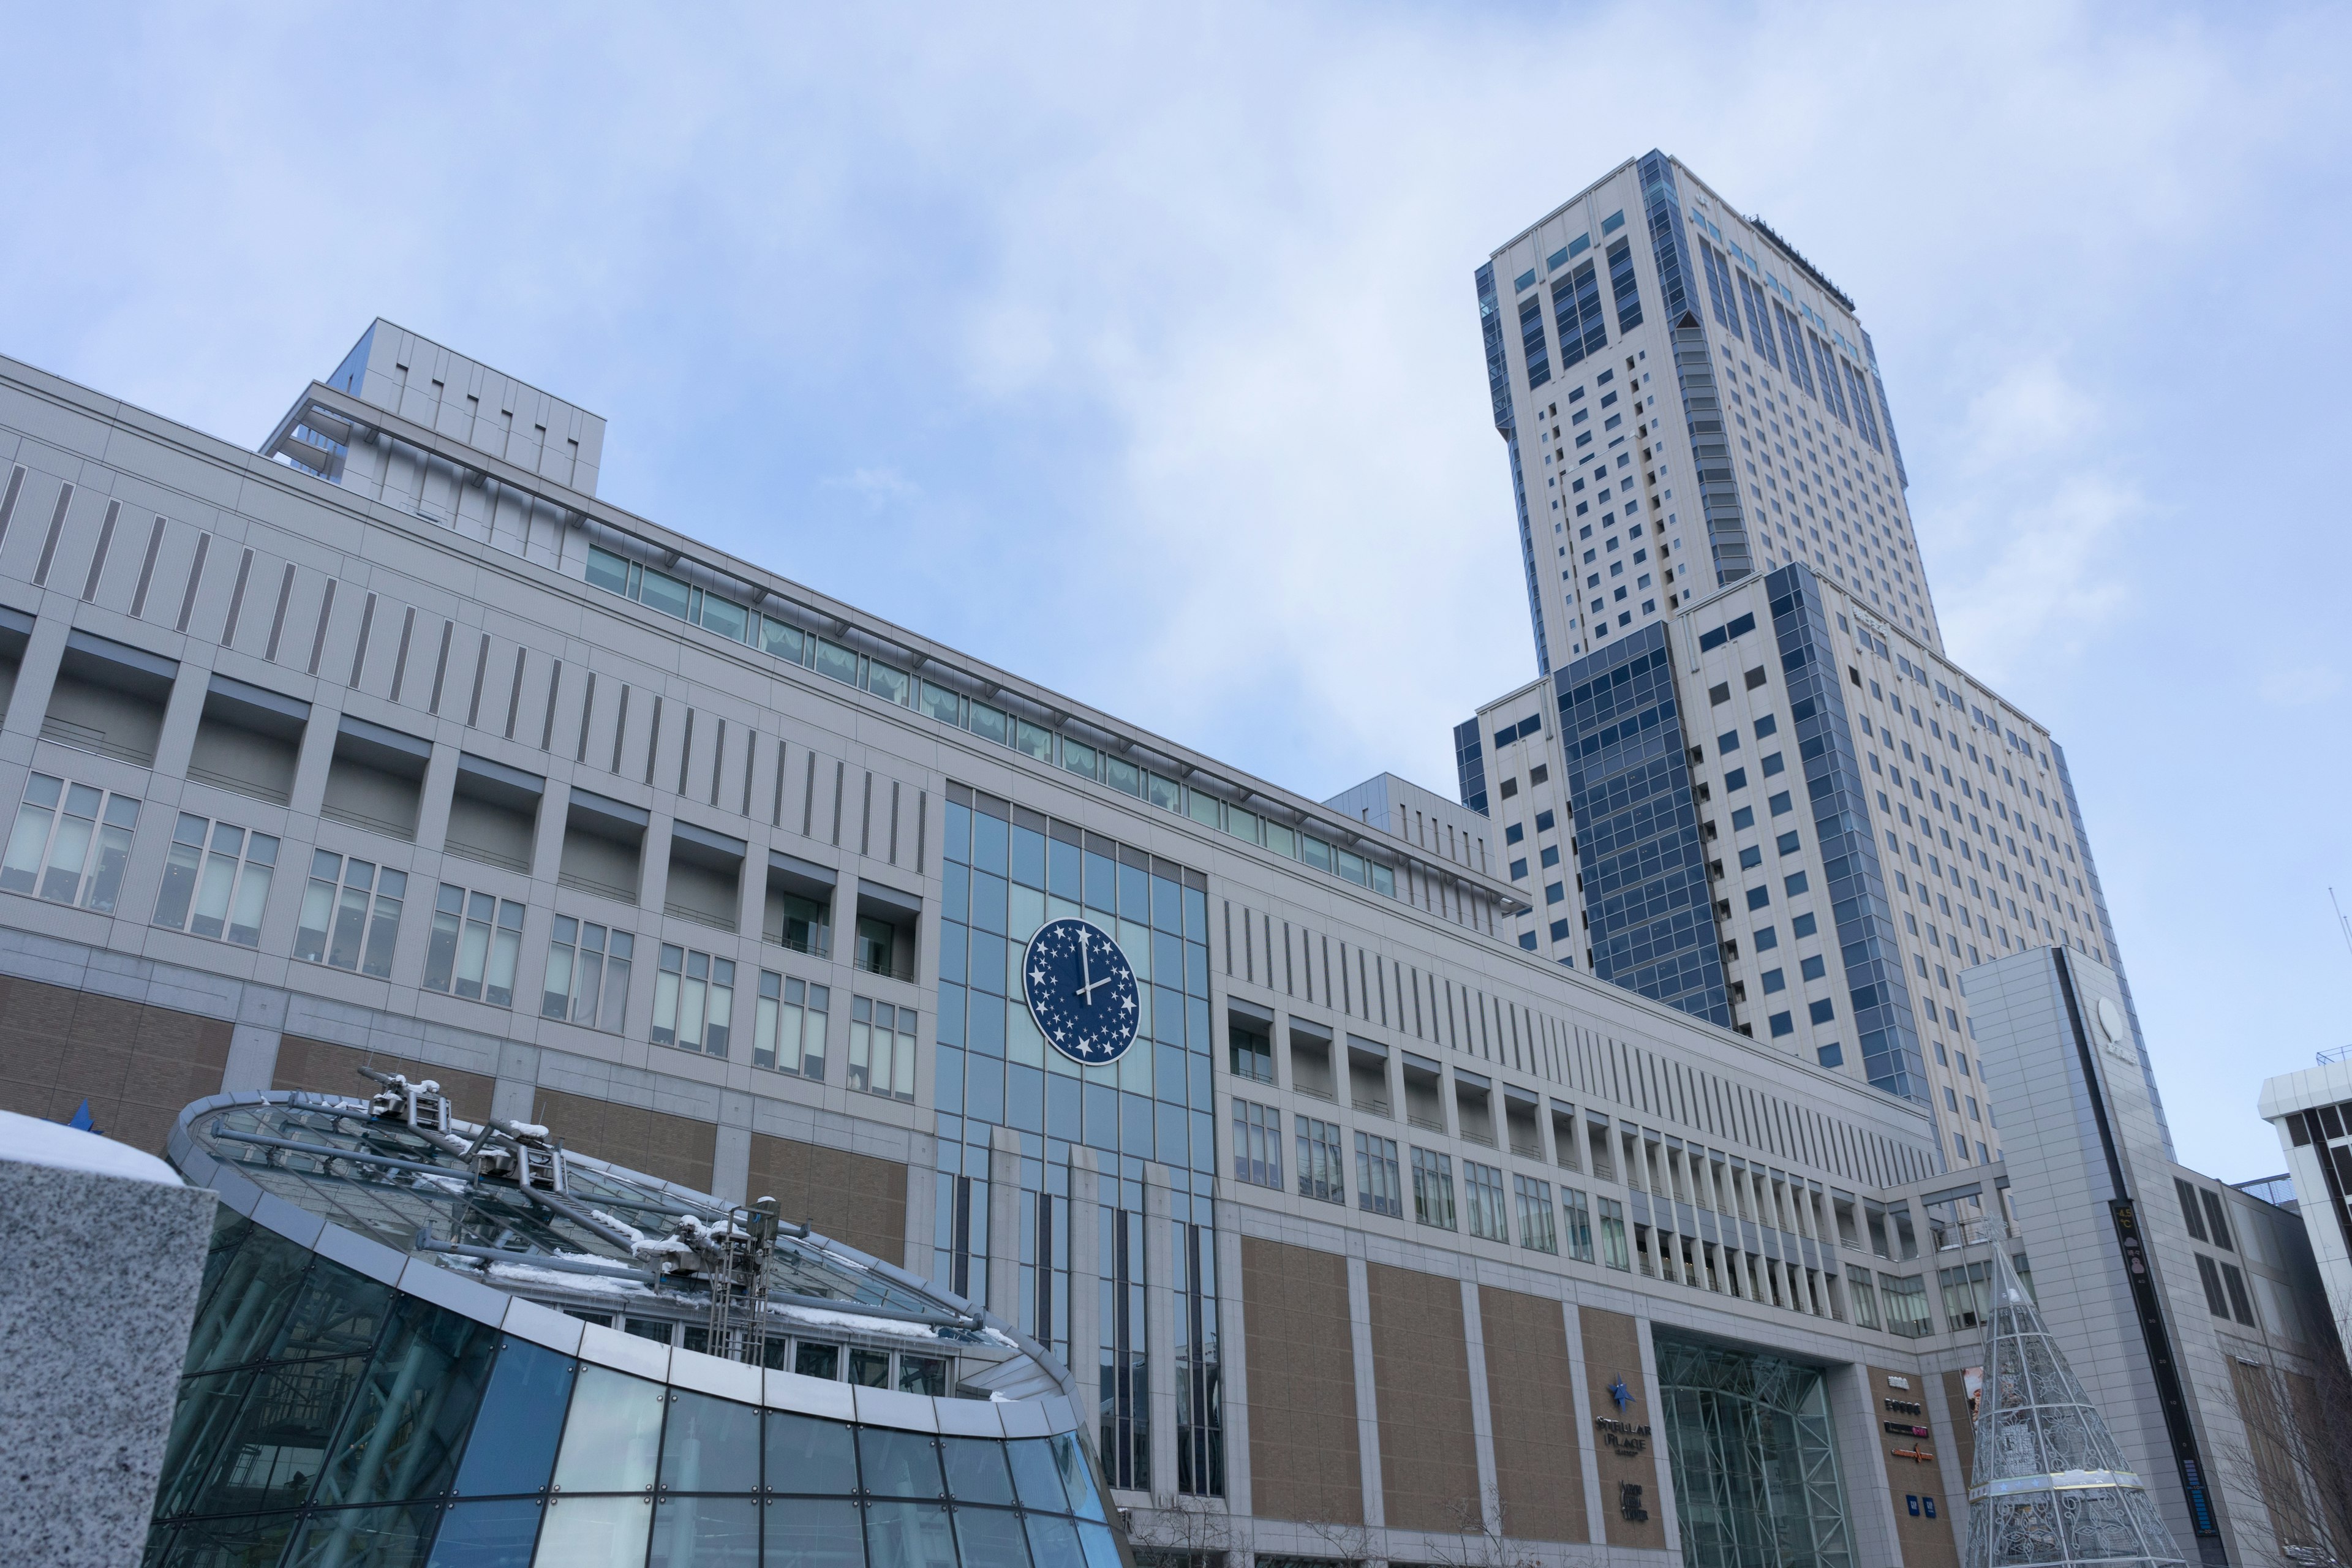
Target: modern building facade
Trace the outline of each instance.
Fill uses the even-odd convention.
[[[1874,346],[1849,298],[1759,218],[1745,218],[1678,160],[1654,151],[1621,166],[1494,251],[1475,277],[1494,422],[1509,458],[1538,669],[1547,674],[1725,585],[1799,562],[1849,587],[1876,616],[1933,648],[1941,642],[1905,497],[1907,479]]]
[[[2028,1237],[2042,1200],[2008,1195],[2019,1142],[1927,1090],[1981,1080],[1927,1065],[1969,1036],[1913,960],[2040,948],[2113,951],[2074,886],[2060,757],[2000,708],[1997,737],[1879,650],[1834,584],[1792,563],[1733,581],[1574,657],[1493,750],[1486,719],[1462,743],[1488,791],[1484,812],[1385,776],[1319,803],[936,643],[598,498],[601,420],[384,321],[253,451],[0,360],[0,1004],[5,1106],[59,1121],[81,1107],[117,1136],[225,1168],[217,1128],[282,1141],[385,1138],[353,1120],[362,1068],[436,1081],[455,1121],[540,1130],[625,1201],[728,1213],[764,1196],[927,1312],[982,1311],[1034,1367],[1067,1366],[1086,1393],[1080,1436],[1139,1563],[1757,1562],[1783,1546],[1824,1564],[1953,1563],[1968,1524],[1967,1389],[1995,1248],[2047,1292],[2071,1255]],[[484,1290],[499,1310],[579,1342],[540,1349],[730,1400],[736,1423],[803,1410],[683,1313],[583,1301],[562,1268]],[[1542,874],[1617,875],[1647,863],[1675,874],[1643,951],[1529,951],[1521,935],[1560,904],[1510,863],[1563,841],[1502,803],[1584,801],[1602,777],[1624,782]],[[1069,921],[1116,945],[1136,1012],[1131,1047],[1086,1061],[1039,1027],[1032,935]],[[839,1422],[911,1398],[950,1436],[974,1368],[917,1366],[887,1331],[819,1374],[796,1359],[814,1318],[793,1331],[792,1397],[833,1399]],[[369,1181],[345,1159],[244,1205],[241,1238],[359,1268],[299,1212]],[[370,1238],[434,1304],[452,1256],[401,1215]],[[1775,1034],[1748,885],[1765,887],[1798,1028]],[[1768,801],[1807,778],[1799,846],[1780,850]],[[992,1535],[983,1561],[1055,1563],[1032,1533]],[[1775,862],[1713,876],[1704,860],[1769,844]],[[1960,843],[2007,866],[1966,893]],[[1812,1015],[1809,953],[1841,964]]]
[[[2315,1067],[2266,1079],[2260,1093],[2259,1112],[2276,1128],[2287,1163],[2287,1177],[2308,1230],[2310,1246],[2326,1289],[2331,1320],[2339,1334],[2352,1334],[2352,1053],[2337,1049],[2320,1053]]]

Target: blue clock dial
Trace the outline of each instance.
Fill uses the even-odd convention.
[[[1024,973],[1028,1008],[1045,1039],[1068,1058],[1085,1065],[1101,1065],[1118,1060],[1133,1045],[1139,1020],[1138,984],[1130,964],[1110,934],[1085,920],[1066,918],[1048,921],[1033,935],[1024,953]]]

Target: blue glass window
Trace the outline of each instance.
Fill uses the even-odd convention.
[[[1770,901],[1769,887],[1756,887],[1747,890],[1747,908],[1751,911],[1768,907]]]
[[[1793,1033],[1792,1015],[1787,1011],[1770,1015],[1769,1022],[1769,1034],[1771,1037],[1779,1037]]]
[[[1641,324],[1643,314],[1630,242],[1620,238],[1606,252],[1620,333],[1627,332]]]
[[[1767,994],[1784,991],[1786,984],[1784,970],[1778,968],[1764,971],[1761,977],[1763,990]]]
[[[1833,1001],[1828,999],[1822,999],[1811,1002],[1809,1007],[1811,1021],[1817,1025],[1832,1021],[1835,1015]]]
[[[1547,384],[1551,377],[1540,302],[1538,298],[1520,301],[1519,319],[1528,385],[1532,388]]]

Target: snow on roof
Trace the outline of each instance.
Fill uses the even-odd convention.
[[[0,1110],[0,1160],[175,1186],[184,1185],[182,1178],[163,1160],[102,1135],[23,1114]]]

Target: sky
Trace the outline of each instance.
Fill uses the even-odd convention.
[[[1621,161],[1662,147],[1788,237],[1859,303],[1885,374],[1927,577],[1952,655],[2065,743],[2181,1158],[2231,1181],[2284,1165],[2252,1103],[2261,1079],[2352,1038],[2352,958],[2328,889],[2352,899],[2343,510],[2346,195],[2352,9],[2306,5],[1631,5],[745,6],[62,7],[13,3],[0,160],[0,352],[248,446],[381,314],[606,416],[604,497],[1306,795],[1322,798],[1385,768],[1452,794],[1451,725],[1536,674],[1505,458],[1488,410],[1471,274],[1490,251]]]

